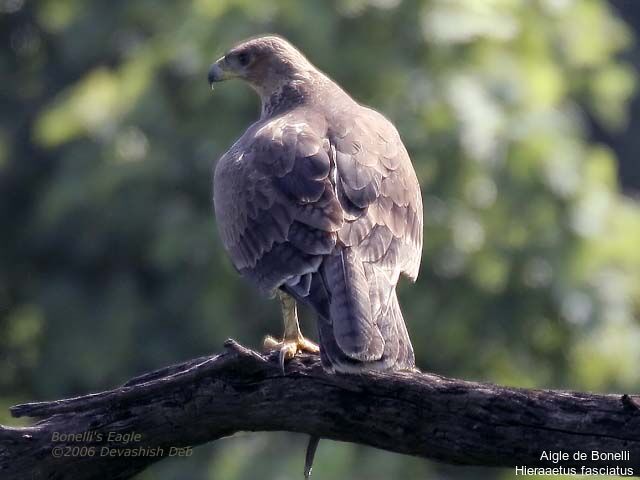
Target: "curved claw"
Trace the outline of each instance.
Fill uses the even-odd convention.
[[[279,352],[279,363],[282,375],[285,376],[286,372],[285,371],[286,348],[283,347]]]
[[[285,375],[285,361],[294,357],[298,352],[305,351],[312,353],[319,353],[319,347],[315,344],[306,339],[300,335],[298,338],[291,340],[285,338],[281,341],[276,340],[270,336],[265,337],[263,344],[265,350],[270,351],[278,350],[278,362],[283,375]]]

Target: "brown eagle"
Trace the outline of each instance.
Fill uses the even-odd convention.
[[[418,273],[422,248],[422,204],[419,184],[407,152],[395,127],[381,114],[356,102],[332,80],[312,65],[296,48],[278,36],[264,36],[239,43],[211,66],[208,76],[210,84],[233,78],[245,80],[261,97],[261,115],[217,162],[214,178],[214,202],[219,234],[236,270],[265,293],[279,292],[285,324],[282,342],[266,336],[265,347],[279,350],[280,365],[300,351],[318,352],[318,347],[301,335],[297,319],[296,302],[306,303],[316,312],[322,365],[330,371],[349,372],[413,369],[414,354],[394,289],[402,272],[414,282]]]

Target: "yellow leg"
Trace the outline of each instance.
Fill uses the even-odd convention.
[[[275,350],[279,350],[279,362],[284,375],[284,364],[286,359],[294,358],[295,354],[301,351],[305,351],[315,353],[319,353],[319,347],[312,342],[304,338],[300,330],[297,314],[296,302],[294,298],[282,291],[277,291],[281,304],[284,323],[284,333],[282,341],[278,341],[270,336],[265,337],[263,344],[265,349],[270,351]]]

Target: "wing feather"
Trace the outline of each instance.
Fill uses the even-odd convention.
[[[330,253],[336,245],[337,232],[343,224],[342,209],[335,195],[329,176],[330,168],[329,145],[324,136],[326,128],[323,120],[313,115],[296,115],[291,114],[251,127],[218,163],[214,177],[214,202],[218,227],[224,244],[235,267],[261,289],[268,292],[287,282],[297,285],[308,292],[310,280],[304,276],[317,269],[321,261],[321,256]]]
[[[416,278],[421,258],[422,242],[422,204],[419,185],[408,155],[395,128],[391,123],[378,113],[370,109],[362,108],[357,115],[345,116],[343,122],[337,125],[332,139],[336,152],[338,198],[346,213],[345,221],[337,236],[346,246],[354,247],[363,261],[378,262],[392,245],[391,239],[397,239],[397,264],[388,261],[384,264],[393,269],[398,268],[412,280]]]

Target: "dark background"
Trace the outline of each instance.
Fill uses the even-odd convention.
[[[640,96],[634,95],[627,105],[629,122],[626,128],[615,131],[608,131],[594,122],[592,131],[594,139],[605,143],[615,150],[619,163],[619,176],[621,185],[626,194],[632,195],[638,198],[640,194],[640,141],[637,137],[637,133],[640,128]],[[637,40],[640,35],[640,3],[632,0],[615,0],[611,2],[614,6],[614,10],[628,25]],[[640,63],[640,50],[636,43],[635,48],[626,49],[622,56],[627,61],[636,68]]]
[[[246,86],[228,82],[211,94],[205,78],[209,64],[235,42],[255,34],[273,32],[286,36],[357,99],[381,111],[399,127],[421,181],[425,208],[425,243],[422,269],[416,286],[403,282],[399,292],[420,368],[441,374],[527,387],[565,388],[606,392],[639,392],[640,332],[640,103],[637,94],[639,1],[547,0],[520,1],[426,0],[267,1],[231,0],[156,1],[0,0],[0,423],[20,424],[8,416],[8,407],[19,402],[57,398],[112,387],[141,372],[219,350],[228,336],[256,348],[266,333],[281,333],[277,303],[261,298],[238,278],[222,251],[211,210],[211,172],[216,160],[258,115],[258,101]],[[193,458],[164,461],[139,476],[143,479],[300,479],[305,438],[287,434],[251,433],[197,448]],[[513,471],[453,468],[358,446],[322,441],[313,478],[385,479],[394,478],[512,478]],[[305,314],[303,331],[315,338],[314,322]]]

